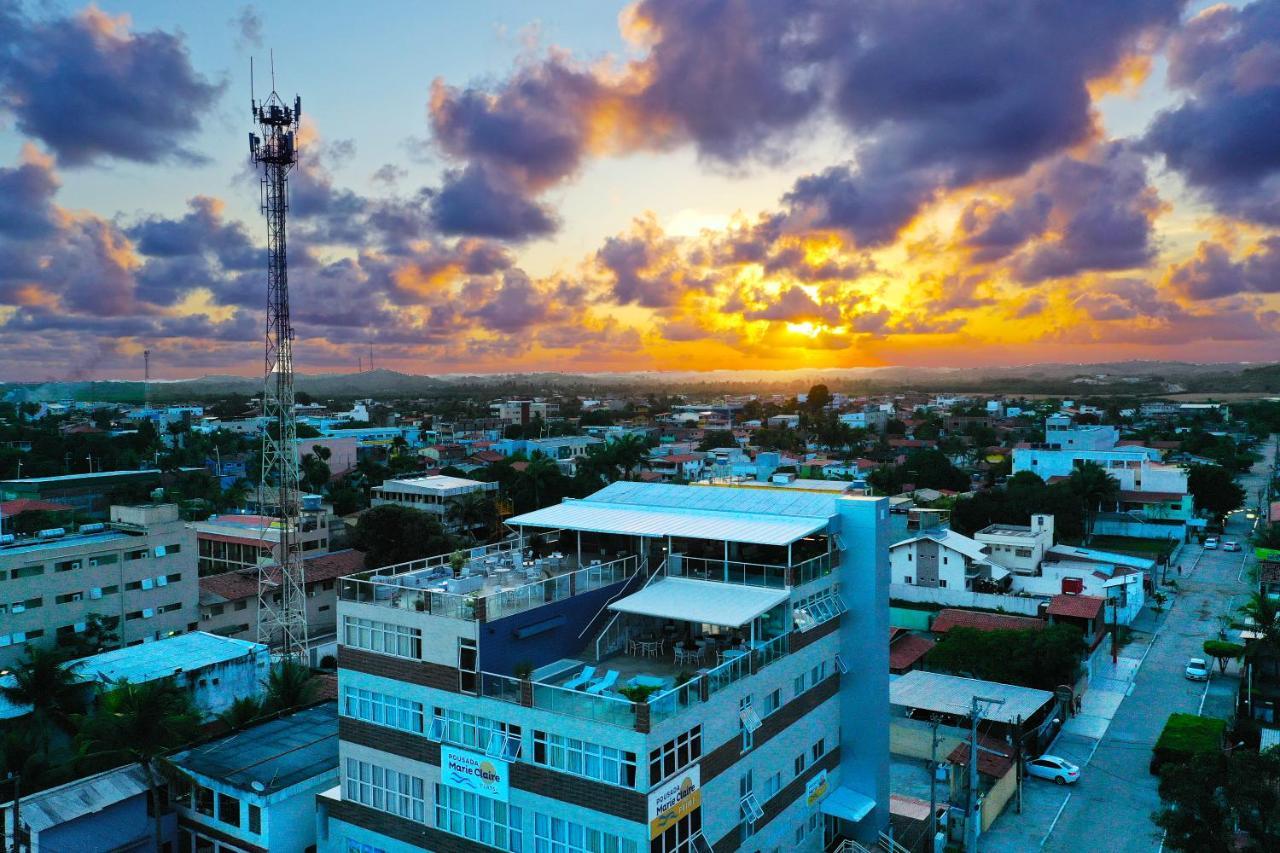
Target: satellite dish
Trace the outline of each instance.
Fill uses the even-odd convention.
[[[250,786],[256,792],[261,793],[265,791],[265,786],[261,781],[253,780]]]

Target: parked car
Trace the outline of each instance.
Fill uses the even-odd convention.
[[[1027,762],[1027,773],[1032,776],[1049,780],[1059,785],[1072,784],[1079,780],[1080,772],[1079,767],[1059,757],[1047,754]]]
[[[1199,658],[1191,658],[1186,665],[1184,672],[1187,679],[1194,681],[1208,681],[1210,671],[1206,660]]]
[[[1241,550],[1240,545],[1237,541],[1227,540],[1223,542],[1223,550],[1231,552],[1238,552]]]
[[[1207,537],[1203,543],[1203,548],[1209,550],[1218,549],[1218,539],[1215,537]]]

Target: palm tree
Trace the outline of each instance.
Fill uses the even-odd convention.
[[[266,689],[266,708],[272,711],[283,711],[306,705],[314,698],[319,687],[310,669],[303,664],[286,658],[272,668],[264,685]]]
[[[623,478],[629,480],[634,469],[638,467],[649,455],[649,450],[646,440],[638,434],[630,433],[613,439],[608,446],[615,464],[623,470]]]
[[[487,536],[491,532],[496,518],[496,510],[493,500],[485,493],[477,491],[464,494],[451,502],[448,508],[448,519],[461,530],[471,534],[478,528],[483,528]]]
[[[263,715],[263,704],[256,696],[245,696],[234,699],[231,705],[219,715],[219,720],[225,724],[229,729],[236,730],[242,729]]]
[[[1085,544],[1091,541],[1096,514],[1103,503],[1113,502],[1119,497],[1119,482],[1097,463],[1086,461],[1073,471],[1068,480],[1070,490],[1082,503],[1085,516]]]
[[[533,498],[534,510],[543,507],[542,498],[550,485],[560,474],[558,465],[552,458],[537,453],[527,464],[524,470],[520,474],[521,481],[526,485]]]
[[[52,723],[69,734],[75,732],[71,717],[83,711],[87,703],[86,688],[76,673],[79,664],[69,664],[60,650],[36,646],[29,646],[25,658],[13,672],[14,684],[0,686],[0,694],[11,703],[31,707],[34,720],[39,724]]]
[[[136,762],[142,767],[147,780],[152,811],[156,851],[162,848],[162,811],[159,793],[158,759],[165,753],[194,739],[199,730],[200,718],[189,692],[169,678],[137,684],[122,681],[111,685],[101,698],[96,712],[83,718],[78,738],[84,758],[94,764],[107,767]]]

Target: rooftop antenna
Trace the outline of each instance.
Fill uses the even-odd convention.
[[[144,409],[150,409],[149,383],[150,379],[149,360],[151,352],[148,348],[143,351],[144,361]]]
[[[301,503],[292,350],[295,334],[291,324],[287,279],[286,221],[288,205],[288,175],[299,159],[296,145],[301,109],[299,97],[290,108],[274,89],[274,65],[272,52],[272,93],[261,103],[253,102],[253,119],[259,132],[249,134],[251,158],[261,169],[260,200],[267,223],[267,305],[262,413],[267,424],[262,437],[262,473],[258,494],[259,512],[266,516],[268,504],[274,502],[279,519],[269,525],[280,532],[274,556],[279,570],[278,584],[265,564],[258,568],[258,641],[269,646],[278,641],[284,658],[304,662],[308,649],[308,639],[304,571],[300,540]],[[278,498],[269,503],[266,490],[273,486]]]

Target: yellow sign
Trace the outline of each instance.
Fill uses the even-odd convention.
[[[811,808],[818,804],[826,795],[829,789],[827,772],[825,769],[810,779],[806,786],[806,805]]]
[[[695,764],[649,795],[649,816],[651,840],[658,837],[681,819],[700,807],[701,800],[699,767]]]

